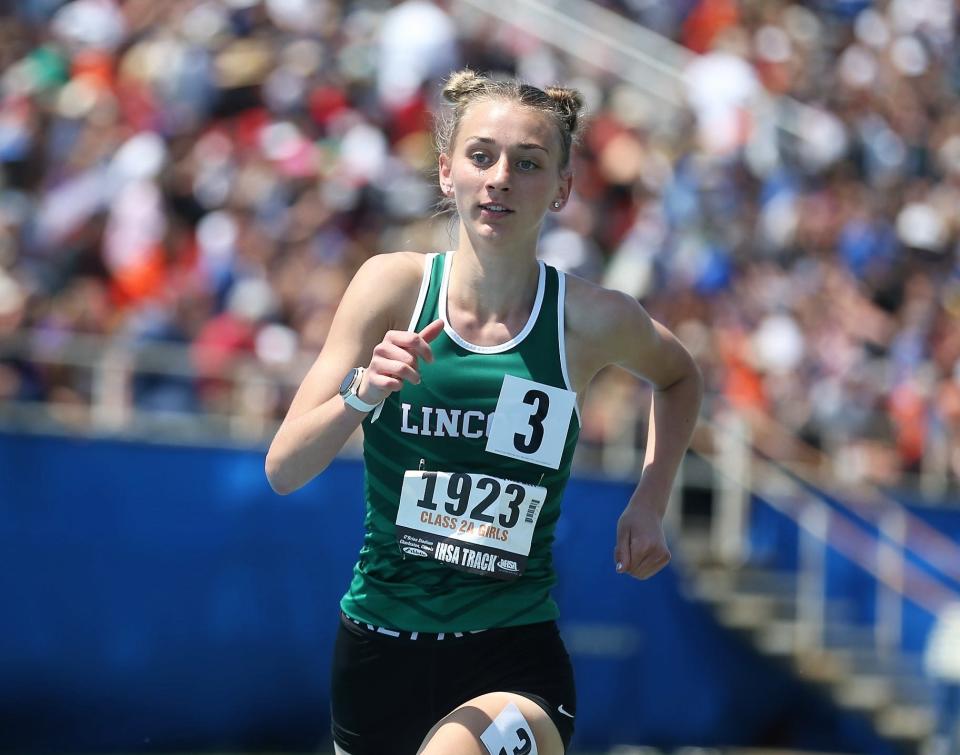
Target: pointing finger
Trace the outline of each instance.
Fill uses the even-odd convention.
[[[433,358],[432,351],[428,344],[435,339],[442,331],[444,327],[444,321],[438,318],[423,328],[418,334],[424,343],[425,350],[422,350],[423,356],[428,362],[432,362]]]

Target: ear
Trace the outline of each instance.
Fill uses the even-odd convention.
[[[439,183],[442,193],[449,198],[453,196],[454,192],[451,171],[451,162],[448,155],[441,153],[439,156]]]
[[[569,199],[571,193],[573,180],[572,170],[566,169],[561,172],[557,193],[551,205],[551,209],[558,212],[564,207]],[[555,205],[559,201],[559,208]]]

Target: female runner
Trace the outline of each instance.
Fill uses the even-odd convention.
[[[589,382],[604,366],[616,365],[651,383],[654,390],[642,477],[618,521],[613,561],[616,571],[646,580],[671,559],[661,525],[671,485],[697,419],[702,390],[700,372],[686,349],[632,298],[558,271],[537,260],[538,236],[546,213],[562,211],[572,188],[570,157],[583,101],[577,91],[489,79],[466,69],[451,76],[442,92],[453,109],[438,131],[440,188],[460,217],[456,250],[428,255],[410,252],[376,255],[361,267],[343,296],[322,352],[304,379],[266,457],[269,482],[281,494],[297,489],[324,470],[361,422],[364,429],[366,533],[350,587],[343,598],[332,671],[332,722],[338,755],[562,755],[573,733],[576,705],[570,661],[557,630],[551,552],[553,534],[580,427],[579,411]]]

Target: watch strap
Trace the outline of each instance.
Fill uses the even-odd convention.
[[[360,411],[369,412],[377,408],[382,402],[375,404],[366,403],[357,396],[352,387],[351,390],[343,396],[344,402],[349,406]]]

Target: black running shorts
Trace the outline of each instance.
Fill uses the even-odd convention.
[[[537,702],[554,722],[567,748],[573,733],[576,702],[572,667],[555,621],[468,633],[429,634],[391,631],[359,623],[341,614],[332,667],[331,702],[333,737],[338,746],[351,755],[414,755],[430,729],[452,710],[471,699],[485,693],[503,691],[519,693]]]

